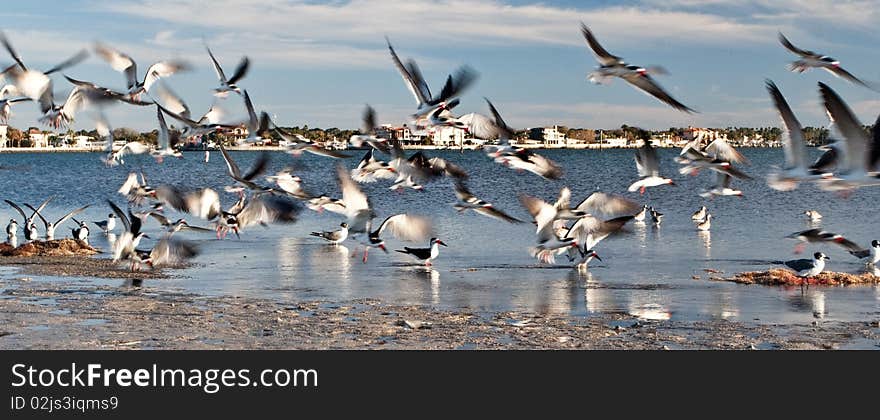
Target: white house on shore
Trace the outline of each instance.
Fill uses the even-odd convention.
[[[532,140],[537,140],[546,148],[563,148],[567,146],[567,139],[565,135],[559,131],[558,126],[554,125],[553,127],[538,127],[529,129],[529,138]]]

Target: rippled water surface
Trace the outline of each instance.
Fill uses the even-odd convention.
[[[521,219],[529,218],[516,199],[518,192],[553,200],[562,186],[570,186],[576,203],[593,191],[619,192],[652,205],[666,215],[662,227],[628,225],[625,232],[601,242],[597,249],[604,262],[593,261],[588,273],[577,273],[561,263],[551,266],[537,264],[525,251],[534,241],[534,225],[511,225],[471,213],[459,214],[451,207],[456,200],[449,181],[432,182],[424,192],[393,193],[383,184],[364,185],[380,217],[404,211],[432,216],[437,233],[447,244],[433,268],[424,268],[403,254],[372,251],[367,265],[348,255],[356,249],[354,243],[334,247],[308,236],[309,231],[334,228],[343,220],[338,215],[304,211],[296,224],[246,230],[240,239],[215,240],[210,236],[187,235],[203,244],[195,267],[183,270],[184,278],[151,282],[152,287],[180,288],[206,294],[244,295],[286,300],[309,299],[341,300],[370,297],[398,304],[423,304],[441,308],[481,311],[526,310],[584,315],[597,312],[625,312],[648,318],[696,319],[721,318],[768,322],[803,322],[814,318],[872,320],[880,313],[880,289],[872,286],[799,289],[741,285],[707,280],[706,267],[730,273],[771,268],[773,260],[792,259],[794,242],[782,238],[787,234],[810,227],[800,213],[812,208],[826,215],[820,227],[844,234],[863,246],[880,236],[876,211],[880,188],[862,189],[846,200],[807,185],[792,193],[772,192],[762,180],[771,165],[782,161],[780,149],[748,149],[743,151],[753,164],[744,168],[756,180],[736,183],[745,196],[705,200],[696,194],[714,181],[710,173],[691,177],[674,176],[678,185],[652,188],[643,196],[624,191],[636,176],[632,150],[541,152],[565,167],[564,180],[548,181],[496,165],[479,152],[425,152],[446,157],[470,171],[472,192]],[[73,207],[91,203],[85,218],[100,221],[109,211],[103,199],[124,200],[115,192],[130,170],[143,169],[151,184],[171,183],[195,187],[209,186],[219,190],[228,183],[225,164],[217,152],[204,164],[202,153],[185,153],[185,158],[158,165],[148,157],[131,157],[125,167],[107,168],[100,163],[98,154],[67,153],[59,154],[0,154],[0,197],[36,204],[51,194],[56,197],[46,212],[56,218]],[[270,173],[292,164],[310,192],[338,196],[332,161],[307,155],[299,158],[273,152]],[[856,272],[864,267],[839,247],[808,247],[808,253],[820,249],[831,257],[830,270]],[[703,203],[714,215],[711,234],[702,234],[695,230],[689,216]],[[664,174],[675,174],[674,150],[660,150]],[[243,170],[258,156],[255,152],[233,152]],[[353,168],[362,152],[350,151],[355,156],[342,163]],[[0,217],[13,217],[13,210],[4,204],[0,209]],[[92,244],[106,248],[106,240],[94,234]],[[389,247],[424,246],[388,241]],[[220,192],[227,207],[236,197]]]

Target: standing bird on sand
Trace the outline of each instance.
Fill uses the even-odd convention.
[[[659,176],[659,160],[655,149],[653,148],[649,139],[644,139],[643,146],[638,149],[635,157],[636,167],[641,178],[629,186],[627,191],[632,192],[638,191],[643,195],[647,187],[651,187],[663,185],[675,185],[672,179]]]
[[[432,260],[436,259],[439,255],[439,245],[447,246],[444,242],[436,238],[431,238],[429,244],[429,248],[416,248],[404,247],[404,250],[395,250],[398,252],[410,255],[419,260],[424,262],[426,266],[432,266]]]
[[[789,70],[793,72],[803,73],[811,68],[818,68],[823,69],[838,77],[853,83],[873,90],[877,90],[875,87],[861,80],[842,68],[839,61],[834,58],[811,51],[801,49],[795,46],[780,32],[778,35],[780,43],[787,49],[801,58],[789,64]]]
[[[85,242],[86,244],[90,243],[88,241],[90,231],[85,221],[77,221],[74,217],[73,221],[80,226],[77,228],[71,229],[72,237],[77,240]]]
[[[664,214],[657,211],[652,207],[649,208],[651,219],[655,226],[659,226],[662,222],[663,215]]]
[[[639,212],[632,218],[637,222],[644,222],[648,209],[648,205],[644,204],[640,212]]]
[[[813,259],[802,259],[785,261],[783,264],[794,271],[798,277],[807,278],[813,277],[821,273],[825,267],[825,262],[831,259],[821,252],[816,252],[813,257]]]
[[[55,239],[54,235],[56,228],[74,216],[85,210],[90,205],[87,205],[71,211],[54,222],[49,221],[42,216],[39,209],[35,208],[25,202],[25,206],[34,211],[34,214],[39,217],[44,224],[46,232],[46,239],[50,241]]]
[[[340,224],[340,229],[331,231],[310,232],[310,235],[321,238],[329,242],[334,245],[337,245],[343,242],[348,236],[349,231],[347,223],[344,222]]]
[[[615,77],[619,77],[634,87],[682,112],[691,113],[695,111],[673,98],[652,78],[649,74],[668,74],[662,67],[644,68],[639,66],[629,65],[622,60],[622,58],[611,54],[601,46],[591,31],[585,24],[581,22],[581,32],[600,65],[596,70],[588,75],[589,80],[596,84],[607,84]]]

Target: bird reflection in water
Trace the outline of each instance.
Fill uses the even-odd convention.
[[[821,319],[825,318],[828,314],[826,306],[825,295],[823,291],[812,289],[807,289],[794,292],[788,297],[788,302],[791,307],[798,311],[805,312],[810,312],[814,318]]]
[[[711,231],[698,231],[698,235],[700,239],[705,250],[705,256],[707,259],[711,258]]]

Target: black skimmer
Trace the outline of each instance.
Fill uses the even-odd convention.
[[[98,56],[108,62],[113,69],[124,74],[126,79],[127,89],[127,93],[131,99],[136,100],[144,93],[149,91],[150,89],[159,79],[168,77],[178,72],[191,70],[191,66],[186,62],[178,60],[169,60],[157,62],[148,67],[142,80],[138,80],[137,67],[136,62],[128,55],[102,44],[98,43],[95,46],[95,50]]]
[[[655,226],[659,226],[662,222],[662,217],[663,219],[664,214],[657,211],[652,207],[649,208],[649,209],[652,221]]]
[[[162,163],[165,157],[170,157],[183,158],[182,154],[177,148],[177,146],[180,142],[180,135],[176,132],[172,132],[169,130],[165,120],[163,111],[157,105],[157,114],[159,127],[157,137],[157,148],[150,152],[150,155],[154,157],[158,163]]]
[[[348,224],[344,222],[340,224],[340,229],[331,231],[327,231],[311,232],[310,235],[321,238],[335,245],[342,243],[348,236],[349,233]]]
[[[699,231],[709,231],[711,227],[711,220],[713,216],[709,213],[706,213],[704,218],[701,220],[695,223],[696,227]]]
[[[429,248],[414,248],[406,247],[402,250],[395,250],[398,252],[410,255],[420,261],[424,262],[426,266],[432,266],[432,260],[436,259],[439,255],[439,245],[447,246],[443,241],[437,238],[431,238],[429,244]]]
[[[7,243],[11,245],[13,248],[17,247],[17,233],[19,226],[15,219],[10,219],[9,223],[6,228],[7,238]]]
[[[648,209],[648,205],[644,204],[639,212],[634,215],[634,220],[637,222],[644,222]]]
[[[113,242],[112,249],[113,261],[117,262],[130,259],[132,271],[138,259],[135,250],[143,238],[150,238],[141,229],[143,224],[143,220],[140,216],[135,215],[129,210],[127,216],[113,201],[107,200],[108,204],[122,223],[124,228],[122,234]],[[76,232],[74,236],[79,236]]]
[[[135,249],[133,255],[129,256],[132,261],[132,271],[139,270],[141,264],[145,264],[152,268],[157,268],[166,266],[177,267],[184,265],[191,259],[198,255],[200,251],[196,244],[190,241],[180,240],[169,236],[165,236],[158,241],[150,250],[145,250]]]
[[[590,73],[588,77],[591,82],[597,84],[608,84],[612,78],[617,77],[622,79],[634,87],[650,95],[680,111],[691,113],[696,112],[675,99],[660,87],[650,74],[666,74],[665,70],[659,67],[647,68],[627,64],[620,57],[612,55],[600,45],[593,34],[585,24],[581,22],[581,32],[600,65],[594,72]]]
[[[3,200],[12,207],[22,216],[24,235],[25,240],[30,241],[38,239],[38,231],[34,220],[38,214],[35,211],[29,218],[25,213],[17,204],[7,199]],[[52,198],[51,196],[41,204],[38,209],[42,210]]]
[[[349,155],[325,148],[310,140],[301,135],[291,135],[285,132],[272,123],[273,129],[283,141],[287,144],[286,148],[286,152],[294,156],[300,156],[305,152],[320,156],[337,159],[348,158]]]
[[[575,221],[561,236],[568,238],[574,238],[578,245],[574,248],[560,249],[556,252],[567,252],[570,262],[578,261],[575,266],[581,269],[586,268],[590,260],[595,257],[601,261],[595,253],[594,249],[599,242],[623,228],[626,223],[634,219],[639,212],[640,206],[635,202],[620,196],[598,192],[594,192],[575,207],[572,211],[575,216]],[[641,212],[646,211],[643,206]]]
[[[819,229],[809,229],[788,235],[786,238],[798,240],[799,242],[794,251],[797,254],[802,252],[807,243],[832,243],[844,248],[848,251],[859,251],[863,249],[858,245],[839,234],[829,232]]]
[[[874,86],[863,81],[853,75],[841,67],[839,60],[834,58],[811,51],[801,49],[795,46],[780,32],[778,36],[782,45],[791,52],[801,57],[789,65],[789,70],[795,72],[802,73],[812,68],[818,68],[823,69],[838,77],[853,83],[874,90],[878,90]]]
[[[472,210],[477,213],[495,219],[511,223],[522,223],[522,221],[512,217],[500,210],[496,208],[490,203],[478,198],[471,193],[463,181],[455,182],[455,192],[459,202],[452,206],[459,212],[463,212],[468,210]]]
[[[341,199],[335,199],[325,195],[321,195],[307,200],[306,205],[309,209],[313,210],[319,213],[323,213],[324,210],[339,214],[346,215],[346,207],[345,202]]]
[[[105,235],[113,232],[116,226],[116,215],[113,213],[109,213],[106,220],[92,222],[98,227],[100,228]]]
[[[173,222],[163,215],[154,211],[147,214],[152,217],[163,227],[169,236],[183,230],[206,233],[214,233],[215,230],[207,228],[190,225],[184,218],[180,218]]]
[[[54,240],[55,229],[69,219],[83,211],[89,207],[89,205],[87,205],[71,211],[54,222],[47,221],[43,216],[38,208],[35,208],[29,204],[24,203],[26,207],[32,210],[36,216],[38,216],[44,224],[46,233],[46,240]]]
[[[308,200],[314,198],[304,190],[302,186],[302,180],[299,176],[293,175],[292,170],[288,168],[282,170],[271,176],[266,176],[266,180],[272,182],[273,180],[280,190],[292,197],[303,200]]]
[[[368,221],[366,228],[368,234],[367,238],[359,238],[360,245],[364,245],[364,252],[362,261],[366,264],[368,257],[368,252],[370,248],[377,247],[388,253],[384,240],[381,236],[383,232],[387,230],[395,237],[401,240],[412,241],[428,236],[433,230],[430,220],[424,217],[405,214],[397,214],[387,218],[381,223],[377,229],[371,230],[372,220]]]
[[[84,242],[89,245],[89,238],[90,230],[87,225],[85,221],[79,221],[74,218],[71,219],[78,224],[78,227],[71,230],[72,237],[76,240]]]
[[[869,139],[858,119],[846,103],[828,86],[820,82],[820,90],[826,110],[837,126],[844,139],[843,155],[838,165],[838,171],[831,177],[823,177],[819,182],[820,188],[847,194],[857,188],[864,186],[875,186],[880,185],[880,176],[875,172],[880,156],[880,130],[874,130],[872,138]],[[876,122],[880,122],[879,116]]]
[[[427,115],[439,107],[444,107],[447,101],[451,101],[462,94],[477,78],[477,73],[469,67],[465,66],[459,68],[454,75],[449,75],[440,93],[433,97],[429,88],[423,77],[421,72],[415,61],[411,59],[404,65],[397,55],[389,40],[386,38],[390,54],[395,67],[401,75],[407,87],[415,97],[418,106],[412,117],[417,120]]]
[[[446,176],[460,180],[468,178],[468,174],[462,167],[439,157],[428,158],[423,152],[418,151],[407,157],[399,143],[395,142],[392,149],[393,160],[388,163],[398,175],[390,189],[397,191],[407,188],[418,190],[424,189],[424,184],[441,177]]]
[[[812,222],[816,222],[820,221],[823,217],[818,211],[812,210],[807,210],[802,213]]]
[[[692,214],[692,217],[691,217],[693,221],[700,221],[704,219],[706,214],[707,214],[708,210],[705,206],[701,206],[701,208]]]
[[[155,188],[155,198],[161,207],[167,205],[175,210],[185,212],[205,220],[213,220],[219,216],[221,212],[221,208],[219,194],[211,188],[205,188],[189,191],[183,191],[171,185],[161,185]]]
[[[285,197],[264,194],[254,195],[249,200],[243,195],[238,203],[228,210],[222,212],[217,223],[218,236],[224,236],[228,230],[232,230],[238,238],[242,229],[257,224],[267,226],[271,223],[294,223],[301,208],[297,203]]]
[[[880,259],[880,241],[876,240],[872,240],[871,244],[871,248],[857,251],[850,251],[850,253],[860,259],[866,259],[867,264],[875,265]]]
[[[661,177],[659,173],[659,161],[656,151],[651,144],[651,139],[644,139],[642,147],[639,148],[635,156],[635,160],[640,179],[629,186],[627,190],[631,192],[638,191],[643,195],[647,187],[653,187],[663,185],[676,185],[672,179]]]
[[[235,84],[246,75],[250,64],[248,57],[244,56],[240,61],[231,77],[227,78],[221,66],[206,43],[205,42],[205,47],[211,59],[213,67],[217,76],[220,86],[214,89],[214,95],[221,97],[227,96],[229,92],[235,92],[241,95],[241,89]]]
[[[798,277],[807,278],[813,277],[821,273],[825,267],[825,262],[831,259],[821,252],[815,252],[812,259],[801,259],[785,261],[784,265],[793,270]]]

